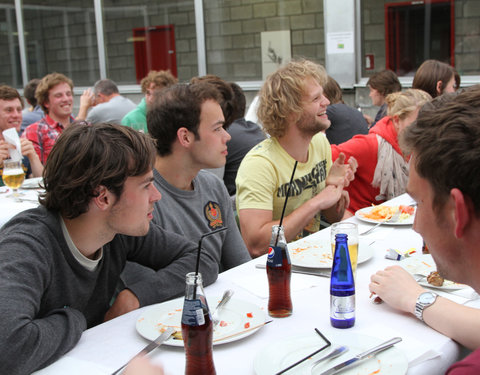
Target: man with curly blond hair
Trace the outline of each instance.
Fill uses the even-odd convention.
[[[140,83],[142,91],[146,96],[141,101],[136,108],[131,111],[124,116],[121,122],[122,125],[128,126],[146,133],[148,132],[147,126],[146,115],[148,107],[152,103],[154,92],[171,86],[177,83],[178,79],[172,75],[169,70],[162,70],[158,71],[152,70],[142,79]]]
[[[344,164],[345,159],[343,155],[332,164],[330,146],[323,132],[329,127],[330,122],[325,112],[329,102],[323,94],[323,86],[326,82],[327,76],[324,67],[307,60],[291,61],[269,76],[260,91],[259,98],[258,116],[265,130],[271,137],[260,143],[247,154],[239,169],[236,181],[237,189],[237,207],[242,235],[253,258],[267,253],[272,225],[278,224],[288,192],[290,191],[283,222],[286,238],[288,242],[302,236],[319,230],[321,214],[330,222],[340,221],[349,202],[348,194],[343,189],[353,178],[357,162],[351,157],[348,166]],[[295,164],[296,165],[290,190],[289,184]]]

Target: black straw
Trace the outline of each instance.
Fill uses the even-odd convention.
[[[208,233],[203,234],[200,238],[199,242],[198,243],[198,249],[196,262],[195,275],[194,291],[193,295],[193,299],[196,299],[196,291],[198,275],[200,259],[201,250],[201,246],[203,238],[217,233],[228,229],[227,227],[223,227],[212,231]]]
[[[325,349],[330,346],[331,346],[331,343],[316,327],[315,330],[322,338],[326,343],[324,346],[305,357],[294,363],[288,367],[275,374],[275,375],[279,375],[284,373],[296,366],[300,364],[317,354]]]
[[[294,167],[292,173],[289,184],[285,199],[285,200],[282,212],[280,219],[278,233],[277,231],[277,236],[275,242],[275,246],[277,246],[280,229],[280,228],[282,225],[285,212],[288,199],[288,198],[290,194],[291,187],[296,169],[298,162],[299,161],[295,161]]]

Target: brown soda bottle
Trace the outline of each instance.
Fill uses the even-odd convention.
[[[292,304],[290,291],[291,269],[291,263],[288,251],[283,227],[275,225],[272,228],[272,234],[269,248],[267,256],[266,268],[269,286],[269,292],[268,311],[270,316],[279,318],[284,317],[289,317],[292,313]]]
[[[186,274],[186,290],[183,309],[181,326],[186,358],[185,375],[194,375],[198,374],[211,375],[216,375],[215,365],[214,367],[212,346],[213,340],[213,325],[205,296],[201,274],[196,274],[193,272]]]

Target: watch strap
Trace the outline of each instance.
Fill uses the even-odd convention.
[[[431,292],[424,292],[418,297],[415,306],[415,315],[419,320],[424,321],[423,317],[423,313],[425,309],[433,304],[436,300],[438,296],[438,294]],[[420,297],[425,294],[431,294],[434,298],[432,302],[426,303],[421,302],[421,298]]]

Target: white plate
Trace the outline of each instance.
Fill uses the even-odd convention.
[[[426,276],[428,276],[432,271],[436,271],[436,265],[431,255],[429,254],[421,254],[423,255],[414,256],[406,258],[399,263],[402,267],[412,274],[420,274]],[[436,289],[447,290],[455,290],[462,289],[470,287],[464,284],[459,284],[449,280],[444,280],[443,286],[435,286],[428,283],[426,278],[418,280],[418,283],[423,286]]]
[[[332,266],[332,252],[331,245],[329,240],[313,240],[306,238],[288,244],[288,247],[292,265],[309,268],[313,268],[330,269]],[[369,246],[367,241],[362,241],[360,238],[359,245],[359,251],[357,265],[367,261],[373,256],[374,252],[373,248]]]
[[[39,189],[41,188],[39,184],[43,181],[42,177],[35,177],[33,178],[25,179],[20,188],[29,189]]]
[[[363,214],[370,212],[370,211],[373,207],[372,205],[371,207],[367,207],[360,209],[355,212],[355,217],[360,220],[365,222],[372,223],[379,223],[380,221],[364,217]],[[397,221],[393,223],[385,222],[382,224],[387,225],[413,225],[414,218],[415,214],[413,214],[403,219],[401,218]],[[389,207],[391,206],[386,206]],[[397,207],[399,206],[394,206]]]
[[[284,339],[266,346],[256,356],[254,362],[254,368],[257,375],[269,375],[277,373],[323,346],[324,342],[317,334],[311,334]],[[353,333],[350,331],[330,339],[333,345],[300,364],[288,372],[289,374],[310,375],[310,367],[313,362],[332,351],[334,347],[341,345],[347,345],[350,349],[339,357],[316,367],[314,374],[318,374],[348,359],[385,341],[377,338]],[[385,351],[377,354],[373,357],[348,370],[343,371],[341,375],[364,375],[377,374],[402,375],[406,373],[408,368],[408,361],[403,352],[395,347],[393,347]]]
[[[249,327],[254,327],[265,322],[266,315],[264,311],[254,304],[238,299],[232,298],[219,312],[219,319],[227,324],[221,328],[222,322],[214,329],[213,340],[214,345],[226,343],[239,340],[252,334],[261,328],[249,330],[244,333],[229,337],[234,334],[245,330]],[[137,321],[136,326],[137,332],[144,337],[150,340],[156,339],[161,333],[162,328],[171,326],[181,331],[181,320],[184,298],[177,299],[154,305],[150,308],[145,310],[141,316]],[[209,307],[212,313],[221,298],[209,298],[207,295],[207,300]],[[183,347],[183,340],[179,340],[170,338],[163,344],[167,345]],[[250,313],[252,317],[246,316]]]

